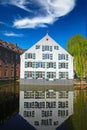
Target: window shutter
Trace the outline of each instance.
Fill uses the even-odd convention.
[[[42,51],[46,50],[45,49],[44,45],[43,47],[42,45]]]
[[[33,59],[35,59],[35,53],[33,53]]]
[[[50,54],[50,60],[53,60],[53,56],[54,55]]]
[[[68,60],[68,54],[66,54],[66,60]]]
[[[45,54],[43,54],[42,57],[43,61],[45,58]]]
[[[25,68],[29,67],[28,66],[28,62],[25,62]]]
[[[45,62],[42,63],[43,68],[45,68]]]
[[[59,61],[59,70],[61,67],[61,63]]]
[[[44,80],[45,78],[45,72],[42,72],[42,76]]]
[[[66,72],[66,77],[68,80],[68,72]]]
[[[68,69],[68,63],[66,63],[66,69]]]
[[[26,79],[28,76],[28,74],[26,70],[24,73],[24,78]]]
[[[28,53],[25,53],[25,59],[28,59]]]
[[[35,68],[35,62],[32,63],[32,68]]]
[[[38,62],[36,62],[36,68],[38,68]]]
[[[58,60],[61,60],[61,54],[58,54]]]
[[[54,66],[55,69],[56,67],[56,63],[55,61],[53,66]]]
[[[50,51],[52,51],[52,46],[50,46]]]

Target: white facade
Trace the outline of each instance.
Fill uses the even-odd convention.
[[[51,81],[53,81],[59,79],[69,79],[73,80],[73,57],[64,49],[57,43],[47,34],[47,35],[40,40],[40,41],[35,44],[29,49],[24,53],[21,56],[21,60],[20,75],[20,79],[45,79]]]

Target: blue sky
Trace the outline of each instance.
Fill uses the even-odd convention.
[[[67,41],[68,39],[76,34],[80,34],[86,37],[86,0],[0,0],[0,39],[13,43],[15,43],[19,46],[24,49],[27,49],[37,42],[46,35],[47,30],[48,31],[50,36],[63,47],[66,48]]]

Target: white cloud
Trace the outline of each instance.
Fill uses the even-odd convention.
[[[0,0],[0,4],[5,5],[13,5],[22,9],[26,11],[31,12],[26,6],[26,5],[30,3],[28,0]]]
[[[46,27],[48,23],[49,24],[52,24],[61,17],[66,15],[70,12],[72,11],[75,6],[75,1],[77,0],[3,0],[5,1],[1,3],[7,4],[11,4],[16,6],[28,12],[29,12],[29,16],[27,16],[23,18],[16,18],[13,23],[13,26],[17,28],[29,28],[42,27]],[[30,16],[32,17],[29,17]]]
[[[22,37],[24,35],[22,34],[17,34],[13,32],[4,32],[4,35],[10,37]]]
[[[29,28],[42,27],[46,27],[48,23],[49,24],[51,24],[55,21],[54,20],[52,17],[48,16],[46,17],[36,17],[31,19],[27,18],[26,18],[19,20],[15,20],[14,25],[14,27],[21,28]]]

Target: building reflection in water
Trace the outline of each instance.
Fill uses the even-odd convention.
[[[61,87],[57,91],[57,87],[55,90],[55,87],[47,89],[48,88],[46,85],[46,89],[40,88],[41,89],[37,89],[37,87],[33,88],[25,87],[20,87],[20,101],[19,114],[36,129],[39,130],[54,130],[64,122],[67,118],[73,114],[73,88],[68,90],[62,90]]]

